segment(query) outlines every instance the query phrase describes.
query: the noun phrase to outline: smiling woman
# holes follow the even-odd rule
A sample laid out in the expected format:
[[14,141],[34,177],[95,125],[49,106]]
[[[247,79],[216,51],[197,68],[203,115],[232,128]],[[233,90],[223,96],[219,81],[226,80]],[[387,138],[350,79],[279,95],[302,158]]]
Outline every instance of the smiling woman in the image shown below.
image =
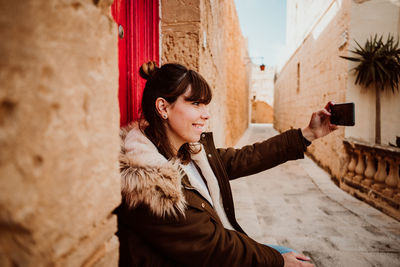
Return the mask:
[[200,136],[203,131],[205,124],[209,117],[209,115],[205,104],[198,101],[191,101],[190,98],[192,90],[190,85],[184,94],[179,96],[177,100],[172,104],[169,103],[164,99],[160,97],[156,100],[156,107],[158,112],[163,115],[163,119],[168,120],[166,127],[166,131],[168,139],[171,143],[174,155],[178,154],[178,151],[181,146],[186,143],[192,143],[200,141]]
[[324,109],[314,113],[309,126],[303,129],[290,130],[263,142],[236,149],[231,148],[219,149],[215,148],[212,133],[202,133],[209,116],[206,105],[211,101],[212,95],[209,85],[200,74],[179,64],[166,64],[159,68],[153,61],[142,65],[140,75],[147,80],[142,99],[142,116],[139,121],[121,131],[122,142],[120,160],[120,167],[122,178],[122,203],[116,211],[118,218],[118,236],[120,240],[120,266],[285,266],[313,266],[300,260],[309,260],[303,255],[292,252],[282,254],[274,248],[258,243],[246,235],[236,220],[229,180],[253,174],[293,159],[302,158],[309,142],[316,138],[323,136],[334,130],[336,126],[330,124],[328,110],[330,103]]
[[157,67],[155,62],[151,61],[142,65],[139,72],[142,77],[147,80],[142,99],[142,120],[148,121],[148,125],[141,127],[142,132],[146,134],[164,157],[169,158],[176,156],[187,163],[190,157],[191,147],[187,144],[199,141],[202,130],[209,116],[205,106],[211,101],[212,93],[208,84],[202,76],[196,72],[178,64],[165,64],[160,68]]

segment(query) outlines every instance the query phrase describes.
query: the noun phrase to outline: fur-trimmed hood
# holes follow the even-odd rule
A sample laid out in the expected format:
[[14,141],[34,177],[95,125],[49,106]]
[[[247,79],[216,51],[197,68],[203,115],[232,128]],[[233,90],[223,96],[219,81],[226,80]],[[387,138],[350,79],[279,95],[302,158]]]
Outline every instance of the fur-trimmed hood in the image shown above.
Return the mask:
[[183,185],[195,190],[207,200],[211,203],[218,216],[221,220],[226,229],[234,229],[228,219],[223,206],[223,200],[217,178],[214,173],[209,163],[203,144],[195,143],[191,144],[196,152],[191,154],[191,158],[201,170],[202,175],[207,182],[208,190],[201,187],[198,181],[191,172],[181,165],[179,159],[168,160],[160,154],[155,146],[140,130],[137,123],[126,128],[121,131],[121,140],[122,138],[120,161],[120,169],[122,177],[122,195],[128,206],[132,208],[142,204],[147,205],[152,213],[159,217],[185,215],[187,203],[185,199]]
[[121,139],[120,166],[120,170],[122,179],[121,184],[121,188],[122,196],[129,207],[135,207],[141,204],[148,206],[151,211],[156,215],[160,217],[171,216],[176,216],[179,214],[184,214],[186,203],[182,187],[182,180],[184,173],[181,168],[178,159],[168,160],[160,154],[155,146],[140,130],[136,122],[127,127],[121,129],[120,135]]

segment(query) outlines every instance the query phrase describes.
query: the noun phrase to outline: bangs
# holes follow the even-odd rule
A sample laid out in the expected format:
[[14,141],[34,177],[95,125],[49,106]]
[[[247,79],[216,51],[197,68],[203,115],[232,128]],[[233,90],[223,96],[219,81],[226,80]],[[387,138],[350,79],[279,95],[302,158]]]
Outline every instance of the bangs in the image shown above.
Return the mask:
[[189,70],[186,76],[187,76],[188,82],[191,86],[191,92],[190,96],[186,97],[185,100],[188,101],[194,101],[199,102],[205,104],[209,104],[212,98],[212,95],[211,88],[203,77],[195,71]]

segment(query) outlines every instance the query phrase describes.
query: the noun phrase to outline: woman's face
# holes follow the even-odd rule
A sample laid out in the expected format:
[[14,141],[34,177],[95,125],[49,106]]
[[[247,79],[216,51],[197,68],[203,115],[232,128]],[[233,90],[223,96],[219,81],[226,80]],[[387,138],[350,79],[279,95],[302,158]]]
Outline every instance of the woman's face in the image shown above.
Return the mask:
[[184,143],[199,142],[201,134],[204,130],[206,122],[209,118],[209,115],[206,104],[193,101],[184,100],[190,96],[191,91],[190,87],[183,95],[180,95],[174,103],[168,105],[167,112],[168,119],[166,120],[167,126],[167,134],[172,145],[177,151]]

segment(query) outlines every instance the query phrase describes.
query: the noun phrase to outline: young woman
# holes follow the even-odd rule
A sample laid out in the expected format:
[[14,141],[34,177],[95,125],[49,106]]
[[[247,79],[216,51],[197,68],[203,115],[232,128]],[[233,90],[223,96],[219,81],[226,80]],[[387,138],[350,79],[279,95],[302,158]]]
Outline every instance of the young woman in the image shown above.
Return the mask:
[[119,223],[118,236],[120,240],[120,266],[313,266],[306,256],[293,252],[282,254],[273,248],[259,243],[247,236],[236,220],[229,180],[257,173],[287,161],[304,157],[305,148],[310,142],[335,130],[337,126],[330,124],[329,111],[330,103],[323,109],[313,114],[309,125],[303,129],[290,130],[262,142],[236,149],[216,149],[213,142],[212,134],[203,132],[206,123],[210,116],[207,110],[207,104],[211,101],[212,95],[210,87],[200,74],[179,64],[165,64],[159,69],[153,61],[142,65],[140,75],[147,80],[142,99],[142,119],[124,130],[121,135],[123,141],[121,149],[122,203],[117,211]]

